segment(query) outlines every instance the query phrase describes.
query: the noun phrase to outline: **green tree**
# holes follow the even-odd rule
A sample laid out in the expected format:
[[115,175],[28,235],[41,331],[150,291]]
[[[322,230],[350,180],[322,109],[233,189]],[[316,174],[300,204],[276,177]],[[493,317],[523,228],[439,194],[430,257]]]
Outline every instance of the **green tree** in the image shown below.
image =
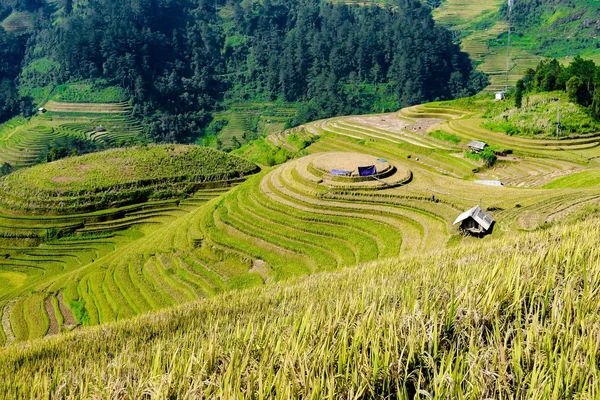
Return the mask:
[[65,0],[65,2],[64,11],[65,15],[69,15],[72,13],[73,9],[73,0]]
[[9,174],[13,171],[13,168],[9,163],[5,162],[0,166],[0,176],[8,175]]
[[592,113],[596,118],[600,118],[600,90],[596,90],[594,93],[593,98],[592,107]]
[[523,79],[522,79],[517,82],[516,86],[515,99],[515,107],[520,109],[522,106],[523,94],[525,90],[525,84]]
[[566,88],[569,100],[575,103],[586,106],[589,105],[588,101],[589,93],[585,84],[582,79],[578,76],[573,76],[566,82]]

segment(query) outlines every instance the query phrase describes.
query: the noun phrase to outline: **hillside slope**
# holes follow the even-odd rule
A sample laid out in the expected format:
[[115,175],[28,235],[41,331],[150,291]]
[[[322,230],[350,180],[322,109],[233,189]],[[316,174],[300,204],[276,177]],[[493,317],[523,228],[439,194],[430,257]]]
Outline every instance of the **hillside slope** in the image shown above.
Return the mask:
[[[502,115],[530,115],[552,106],[558,93],[527,95],[528,106],[519,111],[505,108],[508,102],[495,102],[492,95],[406,108],[397,113],[341,117],[317,121],[280,134],[273,134],[246,151],[251,158],[282,149],[299,157],[248,178],[225,180],[191,194],[195,188],[179,183],[171,199],[156,199],[124,206],[118,202],[110,208],[82,214],[22,216],[3,210],[0,214],[0,284],[8,288],[0,293],[0,307],[4,323],[0,331],[0,345],[46,336],[77,327],[107,323],[231,290],[256,286],[297,276],[343,268],[371,261],[446,248],[478,239],[463,236],[453,222],[460,213],[477,205],[487,209],[496,221],[492,234],[483,241],[561,221],[585,207],[600,205],[599,169],[600,133],[594,132],[569,136],[568,125],[577,128],[581,118],[565,119],[564,136],[547,138],[545,134],[512,137],[495,129],[496,124],[516,132],[513,119]],[[54,177],[64,181],[63,168],[50,168],[53,174],[41,174],[45,167],[61,165],[77,170],[70,160],[18,172],[14,177],[26,177],[38,195],[27,203],[20,199],[20,207],[60,205],[46,190]],[[331,178],[332,161],[337,169],[372,164],[383,166],[376,179]],[[465,148],[471,140],[483,140],[500,155],[491,167]],[[126,185],[105,197],[132,202],[130,187]],[[63,206],[85,204],[85,196],[65,198]],[[12,193],[25,193],[22,198],[29,197],[14,178]],[[76,181],[70,184],[86,193],[91,186]],[[503,186],[486,186],[489,180],[501,181]],[[123,163],[113,162],[123,172],[129,171]],[[563,100],[563,109],[576,107]],[[529,125],[537,119],[520,118]],[[79,158],[96,160],[96,154]],[[139,181],[143,189],[150,180]],[[57,189],[70,182],[57,182]],[[156,194],[165,192],[158,184]]]
[[[600,58],[598,31],[600,27],[600,12],[593,1],[585,0],[524,0],[515,2],[512,18],[512,45],[509,66],[509,84],[514,85],[527,68],[532,68],[544,57],[554,57],[567,61],[578,55],[596,60]],[[446,0],[434,12],[434,16],[438,23],[453,30],[462,41],[462,49],[470,54],[480,70],[490,75],[491,83],[487,90],[502,89],[505,85],[507,30],[507,6],[505,1],[459,0]]]
[[588,220],[482,244],[461,246],[435,254],[389,260],[249,291],[232,293],[167,311],[112,325],[0,350],[0,389],[14,398],[51,396],[77,398],[124,396],[157,398],[210,397],[249,398],[361,398],[365,397],[424,398],[503,398],[558,399],[576,396],[597,398],[600,370],[597,365],[600,297],[595,289],[600,285],[599,219]]
[[[16,81],[20,97],[12,98],[14,113],[26,113],[29,104],[20,105],[19,99],[43,99],[56,87],[83,82],[94,85],[101,82],[110,87],[120,87],[133,102],[135,116],[143,116],[149,133],[155,140],[188,142],[199,139],[208,127],[213,115],[235,105],[248,106],[259,105],[259,114],[269,117],[268,104],[277,103],[284,117],[291,108],[296,123],[330,116],[396,109],[405,105],[475,93],[485,84],[485,77],[474,70],[468,57],[452,40],[452,33],[434,23],[430,9],[417,0],[404,0],[391,9],[333,4],[325,0],[217,1],[206,4],[190,0],[167,0],[140,5],[136,0],[114,1],[105,0],[72,2],[64,0],[50,1],[37,0],[31,5],[36,24],[23,38],[25,54],[21,73]],[[243,113],[216,114],[232,124],[222,137],[223,147],[230,148],[245,140],[243,134],[258,133],[258,118]],[[18,35],[7,35],[11,42],[18,40]],[[298,102],[302,106],[296,114]]]

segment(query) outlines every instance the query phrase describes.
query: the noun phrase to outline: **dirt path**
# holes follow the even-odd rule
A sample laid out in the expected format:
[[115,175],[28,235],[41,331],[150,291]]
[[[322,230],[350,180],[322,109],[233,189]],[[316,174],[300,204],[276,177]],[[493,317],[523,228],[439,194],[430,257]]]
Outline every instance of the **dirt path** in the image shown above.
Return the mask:
[[44,301],[44,306],[47,314],[50,321],[49,328],[46,334],[46,337],[54,335],[59,332],[59,325],[55,313],[54,307],[51,300],[51,296],[47,296]]
[[71,311],[66,305],[63,297],[62,292],[59,292],[57,296],[60,311],[63,317],[64,325],[65,327],[70,328],[76,325],[77,325],[77,323],[72,312]]
[[16,339],[13,332],[10,322],[10,315],[14,306],[18,299],[15,299],[8,302],[5,306],[2,313],[2,327],[4,332],[6,336],[6,345],[12,344]]

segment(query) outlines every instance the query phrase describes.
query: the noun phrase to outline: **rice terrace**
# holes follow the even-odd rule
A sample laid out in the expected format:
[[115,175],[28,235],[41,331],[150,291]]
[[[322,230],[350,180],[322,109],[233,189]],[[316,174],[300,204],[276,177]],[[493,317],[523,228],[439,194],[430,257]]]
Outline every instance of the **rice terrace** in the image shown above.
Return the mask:
[[[0,78],[0,399],[156,398],[291,399],[592,399],[600,397],[600,294],[599,210],[600,200],[600,68],[595,62],[600,44],[593,35],[596,13],[585,0],[508,2],[469,0],[327,1],[323,0],[215,1],[168,0],[144,4],[130,0],[42,1],[0,0]],[[513,52],[506,52],[508,24],[515,36]],[[573,34],[554,40],[544,29]]]

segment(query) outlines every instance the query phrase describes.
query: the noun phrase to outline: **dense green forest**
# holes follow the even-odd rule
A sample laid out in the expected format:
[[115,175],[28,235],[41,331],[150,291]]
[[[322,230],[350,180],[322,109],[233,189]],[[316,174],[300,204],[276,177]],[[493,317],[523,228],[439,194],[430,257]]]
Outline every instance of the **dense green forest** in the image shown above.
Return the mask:
[[561,65],[556,59],[544,60],[534,69],[528,69],[523,79],[518,81],[515,96],[516,107],[521,108],[523,95],[525,93],[529,93],[559,91],[565,91],[570,101],[584,107],[588,108],[589,111],[596,119],[600,118],[600,90],[595,89],[600,86],[600,68],[591,60],[585,60],[578,56],[566,67]]
[[67,0],[47,4],[23,0],[2,2],[4,10],[25,8],[35,13],[35,26],[27,40],[1,32],[0,39],[11,44],[2,48],[9,58],[0,65],[0,77],[7,82],[1,91],[7,108],[0,117],[6,119],[11,113],[26,112],[22,97],[34,96],[42,88],[53,88],[60,84],[85,80],[99,81],[125,88],[134,103],[136,115],[144,118],[150,135],[154,140],[183,141],[194,139],[211,121],[211,112],[223,107],[225,101],[265,101],[300,102],[300,110],[290,121],[291,125],[334,115],[386,111],[426,101],[466,96],[477,92],[487,85],[487,77],[474,70],[466,53],[461,52],[449,31],[434,24],[430,7],[417,0],[396,0],[384,7],[361,7],[316,0],[265,0],[260,2],[249,0],[91,0],[79,3]]

